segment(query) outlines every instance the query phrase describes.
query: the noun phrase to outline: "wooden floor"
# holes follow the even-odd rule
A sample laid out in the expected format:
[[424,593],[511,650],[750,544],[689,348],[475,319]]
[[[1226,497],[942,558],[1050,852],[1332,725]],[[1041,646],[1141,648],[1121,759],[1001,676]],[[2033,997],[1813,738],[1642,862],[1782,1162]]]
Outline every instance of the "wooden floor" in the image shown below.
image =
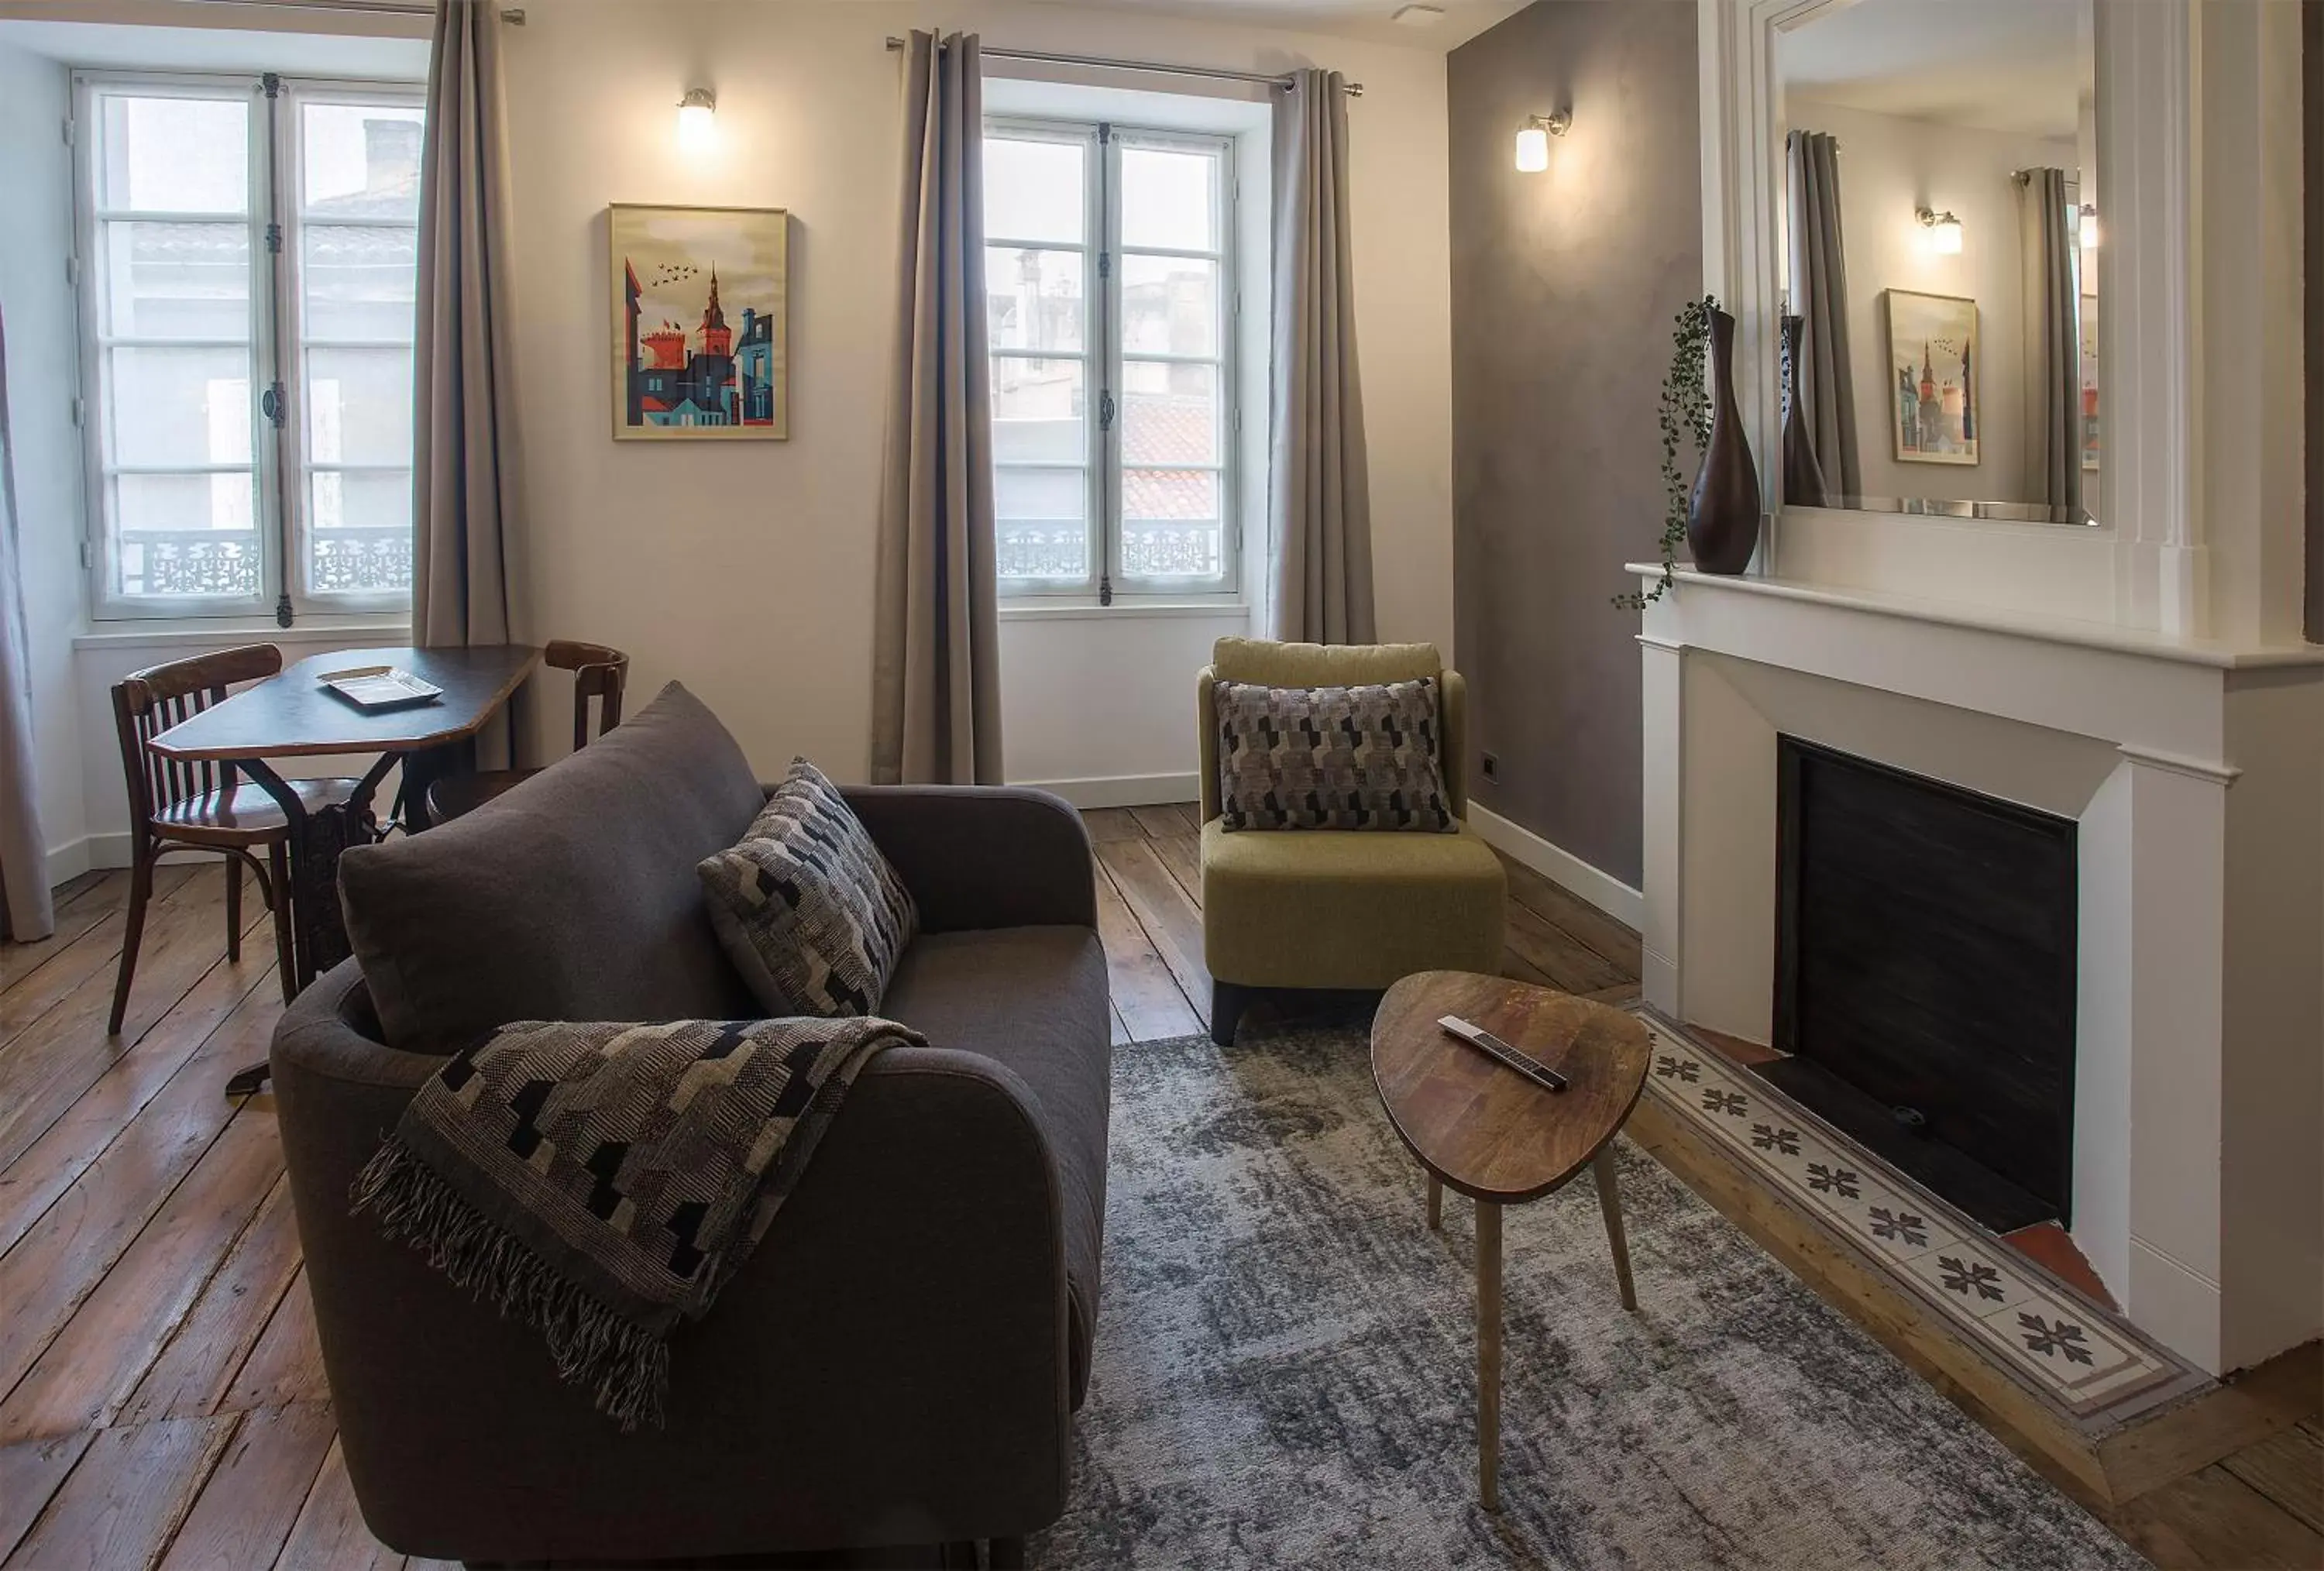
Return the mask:
[[[89,875],[60,891],[58,935],[36,946],[0,946],[0,1557],[7,1567],[418,1567],[364,1531],[340,1463],[269,1098],[235,1109],[220,1094],[231,1069],[262,1057],[281,1003],[260,910],[239,964],[224,959],[224,877],[209,864],[162,874],[124,1032],[104,1034],[126,891],[123,874]],[[1120,1041],[1151,1040],[1203,1030],[1209,1000],[1202,956],[1197,825],[1189,808],[1104,810],[1086,815],[1100,859],[1099,910]],[[2109,1513],[2115,1529],[2164,1567],[2319,1567],[2324,1557],[2324,1434],[2310,1422]],[[1637,936],[1531,872],[1512,865],[1508,974],[1581,993],[1626,994],[1638,976]]]

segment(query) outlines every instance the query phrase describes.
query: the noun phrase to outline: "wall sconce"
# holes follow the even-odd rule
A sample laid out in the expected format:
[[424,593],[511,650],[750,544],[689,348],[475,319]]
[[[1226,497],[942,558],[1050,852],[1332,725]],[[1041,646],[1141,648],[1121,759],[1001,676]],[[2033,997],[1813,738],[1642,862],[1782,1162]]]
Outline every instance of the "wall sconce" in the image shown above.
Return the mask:
[[1569,111],[1560,110],[1549,116],[1531,116],[1517,134],[1515,158],[1517,171],[1523,172],[1542,172],[1549,167],[1549,137],[1564,135],[1570,127],[1572,116]]
[[1917,220],[1922,226],[1930,230],[1930,245],[1932,252],[1941,254],[1960,254],[1963,249],[1963,227],[1960,219],[1950,210],[1941,212],[1923,208],[1916,210]]
[[689,153],[706,152],[715,144],[715,97],[711,89],[697,88],[687,91],[678,105],[678,131],[680,149]]
[[2085,251],[2097,249],[2100,243],[2100,235],[2097,211],[2093,204],[2084,203],[2079,208],[2079,245]]

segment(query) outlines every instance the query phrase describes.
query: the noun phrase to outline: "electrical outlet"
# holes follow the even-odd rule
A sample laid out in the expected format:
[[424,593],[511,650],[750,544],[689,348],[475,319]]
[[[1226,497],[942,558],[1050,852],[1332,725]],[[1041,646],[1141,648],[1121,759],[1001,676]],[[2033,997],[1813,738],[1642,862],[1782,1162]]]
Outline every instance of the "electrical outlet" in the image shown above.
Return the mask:
[[1480,772],[1483,780],[1489,783],[1499,783],[1499,767],[1497,754],[1489,751],[1481,753]]

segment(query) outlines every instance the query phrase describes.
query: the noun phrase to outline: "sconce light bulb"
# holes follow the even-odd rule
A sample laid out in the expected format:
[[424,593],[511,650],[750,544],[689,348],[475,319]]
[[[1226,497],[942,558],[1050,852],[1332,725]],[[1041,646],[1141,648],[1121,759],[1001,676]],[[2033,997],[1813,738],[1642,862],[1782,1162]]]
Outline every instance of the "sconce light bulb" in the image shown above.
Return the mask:
[[2082,250],[2094,250],[2100,245],[2100,234],[2097,211],[2093,205],[2085,203],[2080,206],[2079,213],[2079,245]]
[[1550,116],[1531,116],[1517,134],[1515,162],[1517,171],[1530,173],[1545,171],[1549,164],[1549,138],[1554,135],[1563,136],[1570,126],[1571,116],[1568,111],[1561,110]]
[[1937,254],[1960,254],[1963,250],[1964,234],[1960,220],[1950,210],[1940,212],[1926,208],[1917,209],[1916,217],[1920,225],[1930,231],[1930,250]]
[[681,149],[688,152],[700,152],[711,149],[715,144],[715,96],[707,88],[695,88],[687,91],[678,104],[678,140]]

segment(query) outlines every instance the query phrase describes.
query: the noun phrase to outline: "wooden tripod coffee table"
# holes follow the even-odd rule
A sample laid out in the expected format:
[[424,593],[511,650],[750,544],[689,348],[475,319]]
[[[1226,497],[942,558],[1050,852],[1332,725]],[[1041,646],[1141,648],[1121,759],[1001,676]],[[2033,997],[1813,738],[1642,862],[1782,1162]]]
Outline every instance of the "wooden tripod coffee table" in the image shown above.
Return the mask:
[[[1388,990],[1376,1015],[1370,1040],[1375,1080],[1393,1126],[1426,1170],[1428,1224],[1441,1227],[1443,1187],[1447,1185],[1476,1200],[1480,1496],[1486,1509],[1497,1509],[1501,1348],[1501,1208],[1554,1192],[1586,1166],[1593,1168],[1624,1308],[1637,1310],[1609,1145],[1643,1091],[1651,1042],[1643,1023],[1619,1010],[1517,981],[1437,970],[1408,975]],[[1445,1014],[1465,1018],[1568,1077],[1567,1090],[1550,1093],[1444,1032],[1436,1022]]]

